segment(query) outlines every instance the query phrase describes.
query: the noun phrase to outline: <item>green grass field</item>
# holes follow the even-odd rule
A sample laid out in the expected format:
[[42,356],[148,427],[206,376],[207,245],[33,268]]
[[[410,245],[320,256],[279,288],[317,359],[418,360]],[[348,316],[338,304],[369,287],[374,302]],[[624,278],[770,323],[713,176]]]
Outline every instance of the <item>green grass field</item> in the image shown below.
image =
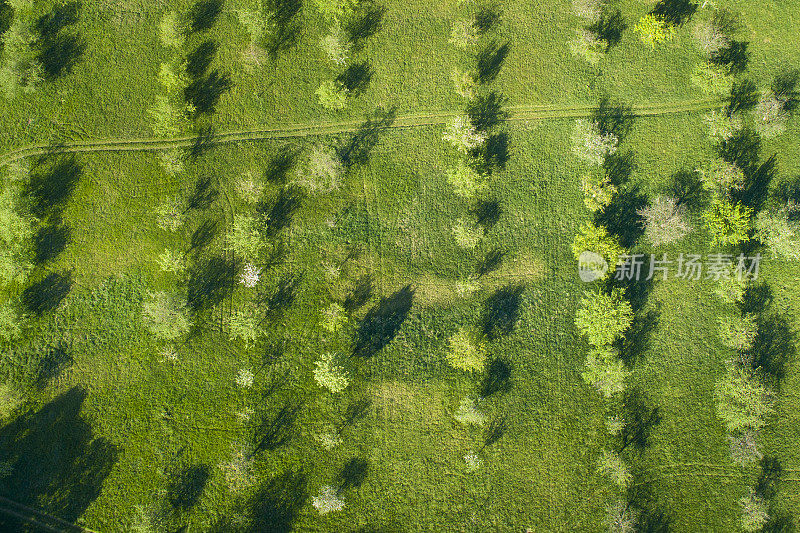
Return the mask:
[[[725,97],[705,96],[690,79],[702,56],[691,33],[696,21],[723,7],[739,15],[749,58],[745,77],[764,89],[781,69],[800,68],[798,3],[787,0],[706,2],[670,41],[651,50],[632,29],[655,2],[627,0],[611,2],[627,23],[620,40],[596,66],[573,56],[568,45],[581,23],[569,2],[501,2],[501,19],[481,43],[509,41],[512,49],[491,89],[506,96],[511,116],[498,127],[511,138],[506,168],[492,172],[484,198],[496,202],[498,212],[473,250],[458,245],[451,230],[458,219],[473,216],[475,203],[455,194],[446,174],[461,156],[441,138],[447,124],[463,113],[467,102],[453,91],[452,70],[469,68],[476,59],[448,42],[454,22],[475,14],[478,1],[385,0],[382,27],[349,61],[371,64],[372,81],[339,112],[324,109],[314,91],[340,72],[318,45],[331,25],[308,0],[298,16],[298,43],[273,57],[252,42],[236,11],[259,9],[256,0],[227,0],[214,27],[170,49],[159,40],[159,25],[168,11],[185,17],[193,1],[84,0],[75,26],[88,47],[69,74],[0,100],[0,157],[3,191],[13,195],[16,211],[33,229],[66,224],[70,233],[63,251],[47,261],[33,261],[26,280],[4,283],[0,295],[20,320],[20,335],[0,340],[0,528],[4,531],[240,531],[399,532],[742,531],[740,500],[758,478],[758,464],[743,468],[731,461],[726,429],[717,412],[714,390],[733,354],[717,337],[717,317],[734,309],[715,297],[713,279],[655,281],[637,316],[656,316],[650,327],[631,336],[628,388],[642,391],[661,416],[645,447],[625,451],[633,482],[622,492],[596,469],[602,450],[618,446],[605,427],[620,402],[605,399],[581,378],[589,346],[574,324],[586,284],[579,279],[571,245],[582,224],[592,219],[580,185],[587,167],[572,154],[574,120],[590,117],[603,97],[628,105],[637,117],[618,149],[635,160],[628,184],[650,199],[668,190],[677,172],[691,171],[716,152],[703,115],[725,106]],[[230,72],[233,85],[210,116],[182,120],[175,136],[156,133],[148,111],[165,90],[158,81],[161,63],[181,59],[207,38],[219,44],[211,67]],[[200,271],[215,260],[238,261],[225,239],[241,215],[266,217],[256,258],[238,262],[229,287],[212,305],[187,313],[192,324],[170,341],[155,336],[142,309],[159,290],[191,303]],[[789,355],[774,399],[775,411],[757,435],[762,454],[779,458],[784,470],[769,516],[800,515],[800,363]],[[344,146],[376,108],[396,110],[395,124],[382,131],[366,163],[347,167],[333,191],[306,191],[271,175],[281,154],[294,150],[299,160],[317,146]],[[772,294],[761,315],[781,317],[789,333],[784,352],[793,355],[800,333],[799,263],[764,253],[759,280]],[[485,331],[487,367],[498,360],[509,373],[500,390],[487,389],[491,371],[465,372],[447,364],[448,340],[463,327]],[[61,211],[36,216],[31,183],[53,163],[73,156],[83,172]],[[760,162],[777,154],[770,199],[800,179],[800,121],[793,115],[782,134],[761,140]],[[26,290],[53,273],[69,273],[74,283],[56,307],[37,314],[26,301]],[[654,248],[641,238],[630,247],[640,253],[711,253],[697,209],[688,214],[696,230],[677,243]],[[331,351],[351,378],[342,392],[332,393],[314,381],[315,361]],[[619,498],[635,503],[642,517],[634,529],[608,529],[606,508]],[[252,341],[231,338],[231,316],[257,316],[260,335]],[[203,177],[210,177],[217,195],[203,208],[184,208]],[[178,250],[188,266],[185,274],[165,272],[158,264],[164,249]],[[159,208],[177,200],[182,224],[173,232],[159,226]],[[345,507],[323,515],[313,501],[329,485]],[[343,326],[327,332],[324,315],[333,303],[347,309]],[[193,158],[187,154],[206,125],[219,140]],[[260,267],[261,278],[253,289],[237,282],[244,262]],[[478,400],[479,424],[458,421],[463,400]],[[257,202],[247,202],[239,190],[247,176],[263,187]],[[32,22],[52,10],[54,2],[34,1],[25,16]],[[161,157],[179,152],[183,170],[167,173]],[[480,274],[493,250],[502,260]],[[372,289],[359,301],[357,288],[367,280]],[[322,438],[334,434],[340,442],[326,450]],[[197,245],[201,231],[211,227],[207,242]],[[494,443],[486,433],[503,427]]]

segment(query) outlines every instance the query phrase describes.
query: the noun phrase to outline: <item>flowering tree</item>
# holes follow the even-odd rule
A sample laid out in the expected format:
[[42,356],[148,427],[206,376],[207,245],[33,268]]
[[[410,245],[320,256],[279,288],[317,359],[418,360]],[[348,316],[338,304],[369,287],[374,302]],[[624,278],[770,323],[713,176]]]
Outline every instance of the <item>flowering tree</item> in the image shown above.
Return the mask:
[[788,206],[778,210],[765,210],[760,212],[756,218],[756,238],[771,249],[774,254],[793,260],[800,260],[800,221],[792,217],[792,209]]
[[331,485],[326,485],[322,487],[319,495],[312,498],[312,504],[319,513],[324,515],[328,513],[344,509],[345,503],[343,499],[339,497],[336,490]]
[[347,88],[340,82],[336,80],[327,80],[322,83],[315,93],[317,96],[320,104],[326,109],[333,111],[337,111],[346,108],[348,92]]
[[593,165],[602,165],[608,155],[614,154],[617,150],[618,143],[618,139],[613,133],[607,133],[603,134],[600,130],[596,122],[580,119],[576,121],[572,137],[573,151],[577,157]]
[[688,233],[692,231],[692,227],[685,221],[685,207],[678,204],[676,198],[665,196],[659,196],[648,206],[640,209],[636,212],[642,219],[642,224],[645,230],[645,237],[654,246],[671,243],[681,239]]
[[478,132],[467,117],[461,116],[457,116],[444,132],[443,140],[449,142],[461,152],[465,154],[482,145],[486,140],[487,136],[483,132]]

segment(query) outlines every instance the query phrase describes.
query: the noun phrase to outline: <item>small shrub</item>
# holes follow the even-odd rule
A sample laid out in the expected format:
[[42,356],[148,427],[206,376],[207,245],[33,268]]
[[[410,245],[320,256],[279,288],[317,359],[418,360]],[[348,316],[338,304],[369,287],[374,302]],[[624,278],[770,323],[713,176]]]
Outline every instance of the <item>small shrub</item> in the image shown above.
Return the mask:
[[616,153],[618,144],[618,139],[613,133],[608,133],[602,134],[596,122],[580,119],[575,122],[575,127],[573,131],[572,140],[573,153],[581,159],[591,164],[599,166],[603,164],[607,156]]
[[650,46],[654,49],[659,44],[671,41],[674,37],[676,33],[676,28],[662,19],[652,14],[649,14],[642,17],[634,26],[634,32],[638,33],[642,42]]
[[584,202],[587,208],[593,211],[601,210],[610,205],[613,197],[617,192],[617,188],[612,184],[607,174],[590,172],[583,175],[581,182],[581,188],[584,194]]
[[446,358],[449,364],[454,368],[469,372],[477,372],[483,370],[485,363],[486,353],[485,348],[481,342],[475,340],[472,334],[465,328],[463,328],[449,338]]
[[751,209],[743,206],[739,203],[734,203],[727,199],[715,198],[707,211],[703,215],[705,226],[711,237],[711,246],[724,245],[735,245],[747,240],[750,227]]
[[[614,289],[609,295],[601,291],[586,291],[576,312],[575,323],[580,334],[585,336],[590,344],[597,348],[608,346],[621,337],[633,322],[633,312],[629,302],[623,298],[623,292],[619,289]],[[607,351],[601,354],[596,352],[595,356],[606,358],[610,355]]]
[[449,41],[452,44],[457,48],[464,50],[476,45],[478,41],[478,29],[473,19],[465,19],[454,22]]
[[650,205],[637,211],[638,215],[642,218],[642,224],[645,230],[645,237],[654,246],[672,243],[681,239],[687,234],[692,231],[692,227],[686,222],[685,207],[679,204],[675,198],[666,196],[658,196]]
[[260,279],[261,271],[262,270],[252,264],[247,263],[243,268],[239,278],[239,282],[243,285],[248,288],[252,288],[256,286]]
[[186,268],[185,260],[184,256],[180,252],[176,252],[168,248],[164,252],[158,256],[157,262],[161,270],[165,272],[175,273],[179,274],[184,272]]
[[190,323],[187,317],[185,306],[175,297],[164,292],[150,293],[150,299],[143,302],[143,314],[148,323],[148,329],[159,339],[170,341],[175,340],[189,331]]
[[340,82],[335,80],[327,80],[321,84],[315,93],[317,95],[319,103],[326,109],[334,111],[340,110],[345,108],[347,103],[348,91],[344,85]]
[[483,230],[478,226],[470,224],[463,218],[459,218],[456,222],[452,229],[452,232],[457,244],[461,247],[467,249],[474,249],[479,243],[483,237]]

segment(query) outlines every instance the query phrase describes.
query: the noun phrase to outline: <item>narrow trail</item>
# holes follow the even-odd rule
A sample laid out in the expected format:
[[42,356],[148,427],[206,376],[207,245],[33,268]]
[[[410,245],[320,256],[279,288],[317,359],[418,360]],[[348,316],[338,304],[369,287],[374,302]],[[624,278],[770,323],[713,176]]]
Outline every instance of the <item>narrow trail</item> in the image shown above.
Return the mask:
[[[156,151],[191,147],[197,136],[182,136],[174,138],[108,139],[68,141],[58,145],[32,145],[14,150],[0,156],[0,167],[28,157],[34,157],[52,153],[114,152],[133,151]],[[356,131],[362,122],[360,119],[334,122],[322,122],[310,124],[287,124],[270,127],[230,131],[214,134],[212,143],[223,144],[326,135]],[[591,104],[569,106],[535,105],[510,106],[506,108],[512,115],[506,120],[512,122],[589,117],[597,107]],[[656,116],[712,110],[721,106],[725,101],[716,98],[686,101],[648,104],[633,107],[634,115],[641,117]],[[425,113],[398,115],[391,128],[411,128],[446,124],[461,112],[455,111],[433,111]]]

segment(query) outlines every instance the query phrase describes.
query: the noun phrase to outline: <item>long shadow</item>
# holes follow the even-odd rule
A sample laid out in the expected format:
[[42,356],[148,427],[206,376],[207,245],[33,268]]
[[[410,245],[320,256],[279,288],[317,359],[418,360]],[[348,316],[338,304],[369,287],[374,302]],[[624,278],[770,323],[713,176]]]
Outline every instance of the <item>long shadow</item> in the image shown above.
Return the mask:
[[479,278],[484,276],[499,269],[505,256],[507,255],[507,252],[498,248],[494,248],[488,252],[479,262],[476,269],[476,273]]
[[286,184],[290,174],[296,165],[297,153],[294,149],[287,147],[283,147],[271,158],[264,172],[264,177],[267,182],[282,186]]
[[773,315],[759,322],[756,337],[750,352],[753,367],[762,370],[767,376],[771,377],[776,386],[779,386],[786,374],[786,368],[796,355],[795,338],[787,320],[783,316]]
[[258,206],[257,210],[264,218],[266,225],[266,236],[273,237],[282,230],[290,226],[295,213],[301,207],[304,196],[303,192],[300,188],[290,186],[282,188],[273,202],[270,204],[263,202]]
[[363,358],[369,358],[375,355],[385,347],[393,340],[407,316],[413,304],[414,291],[409,284],[390,296],[382,299],[372,308],[368,312],[358,325],[353,354]]
[[471,159],[469,163],[472,168],[480,174],[490,175],[495,171],[500,171],[505,170],[507,162],[510,158],[510,137],[508,133],[504,132],[500,132],[489,136],[483,144],[470,152]]
[[629,504],[640,510],[636,526],[636,531],[642,533],[668,533],[672,530],[671,525],[673,521],[672,516],[657,499],[655,494],[657,482],[654,478],[640,471],[635,471],[632,482],[626,491],[626,498]]
[[649,446],[649,440],[652,430],[661,423],[661,416],[658,407],[650,407],[650,401],[639,388],[635,388],[625,392],[622,402],[622,417],[624,424],[620,434],[620,453],[631,445],[640,452]]
[[498,222],[502,213],[502,205],[495,199],[491,199],[489,200],[478,200],[473,211],[478,224],[483,227],[485,231],[492,229]]
[[740,74],[747,70],[749,59],[748,47],[749,43],[736,40],[732,40],[729,45],[714,52],[711,56],[711,61],[715,64],[725,68],[729,74],[734,75]]
[[622,37],[623,32],[627,29],[627,25],[619,9],[607,9],[602,12],[598,21],[588,27],[588,30],[595,34],[600,39],[607,43],[607,51],[618,44]]
[[216,237],[219,233],[219,224],[216,220],[208,219],[203,221],[193,233],[190,238],[190,252],[200,252],[210,244]]
[[372,278],[368,273],[359,278],[351,292],[346,297],[344,301],[343,306],[348,313],[356,311],[365,305],[372,297],[374,292],[373,287],[373,282]]
[[69,73],[85,53],[87,46],[83,38],[78,34],[65,33],[64,30],[76,24],[79,20],[80,11],[82,6],[80,2],[72,2],[64,4],[57,5],[48,13],[39,17],[34,26],[38,38],[35,44],[39,50],[37,57],[42,66],[45,79],[53,80]]
[[392,109],[386,112],[378,110],[363,123],[337,151],[337,153],[344,166],[349,168],[355,165],[362,165],[368,162],[372,151],[378,143],[382,133],[393,125],[396,115],[396,110]]
[[294,530],[294,525],[302,508],[308,500],[307,478],[301,471],[288,470],[261,486],[249,501],[248,509],[251,520],[245,531],[249,533],[288,533]]
[[349,41],[353,50],[356,51],[363,49],[364,41],[377,33],[381,28],[384,15],[386,10],[384,6],[379,6],[370,1],[363,1],[350,19],[345,24],[344,28],[348,36]]
[[[0,37],[2,37],[10,28],[13,22],[14,14],[14,8],[8,4],[8,0],[2,0],[0,3]],[[0,45],[0,53],[2,52],[4,47]]]
[[195,79],[205,75],[217,52],[218,46],[216,42],[211,40],[207,40],[202,43],[192,52],[187,57],[185,69],[188,75]]
[[791,113],[795,110],[800,100],[800,92],[798,92],[797,87],[800,80],[800,70],[794,69],[787,69],[780,72],[776,77],[771,85],[771,89],[775,95],[785,100],[783,108]]
[[677,199],[677,205],[686,206],[687,209],[695,211],[704,207],[707,203],[707,192],[703,185],[697,172],[685,169],[677,172],[672,176],[672,183],[669,189],[669,193]]
[[511,333],[519,320],[521,300],[521,296],[525,287],[521,285],[509,285],[498,290],[485,301],[482,316],[482,330],[489,340],[493,340]]
[[747,173],[743,190],[735,192],[733,197],[744,205],[750,207],[756,213],[762,209],[770,193],[770,186],[777,172],[777,155],[774,154],[756,169]]
[[196,465],[188,466],[177,472],[167,488],[166,498],[172,508],[177,510],[186,511],[195,506],[199,500],[211,476],[211,470],[209,466],[205,464],[200,464]]
[[340,493],[351,488],[357,488],[363,483],[369,471],[369,463],[365,458],[355,457],[347,462],[337,476],[337,486]]
[[660,0],[649,13],[672,25],[677,26],[682,25],[690,20],[698,8],[698,4],[693,3],[689,0]]
[[494,41],[478,52],[477,61],[477,81],[482,84],[491,83],[496,79],[510,51],[510,43],[506,42],[501,45]]
[[760,461],[760,472],[755,485],[755,491],[757,495],[767,500],[774,498],[778,491],[779,484],[784,473],[784,469],[779,459],[771,456],[765,456]]
[[62,273],[51,273],[39,281],[31,285],[24,290],[21,297],[23,304],[29,312],[35,315],[40,316],[48,312],[54,311],[69,293],[74,283],[72,272],[68,272]]
[[41,390],[53,379],[59,375],[68,367],[73,363],[72,350],[71,346],[62,340],[52,345],[43,346],[37,355],[33,370],[33,385]]
[[206,310],[218,304],[231,293],[235,285],[239,265],[233,260],[220,256],[214,256],[196,265],[189,274],[187,304],[195,312]]
[[[92,427],[79,413],[88,393],[80,387],[74,387],[46,404],[37,411],[30,411],[0,429],[0,460],[5,463],[8,474],[0,478],[0,493],[24,505],[36,508],[70,522],[74,523],[100,494],[104,480],[109,475],[118,455],[116,447],[104,438],[94,438]],[[5,514],[0,514],[0,528],[4,531],[29,531],[27,524]]]
[[342,421],[340,426],[340,430],[346,427],[352,426],[366,417],[372,405],[372,401],[367,396],[353,401],[348,405],[342,417]]
[[350,95],[357,96],[365,91],[369,85],[373,75],[372,68],[368,62],[353,63],[340,75],[335,79],[347,89]]
[[215,69],[210,74],[196,79],[184,89],[184,94],[186,102],[194,107],[195,115],[208,115],[214,112],[221,97],[234,86],[229,73],[220,71]]
[[593,111],[593,118],[599,130],[603,134],[612,134],[622,141],[632,128],[636,117],[631,107],[619,102],[613,102],[609,97],[603,97],[599,103],[598,108]]
[[54,214],[59,214],[73,193],[78,184],[83,173],[83,169],[74,156],[62,156],[49,163],[45,160],[39,161],[36,168],[32,172],[26,192],[30,202],[30,207],[33,214],[40,218]]
[[759,97],[755,83],[752,80],[747,79],[739,81],[733,83],[728,103],[726,107],[726,114],[730,116],[738,112],[746,112],[751,110],[757,105]]
[[502,108],[508,101],[502,94],[492,91],[484,95],[478,95],[471,101],[467,108],[467,114],[471,123],[478,132],[485,132],[496,126],[509,117],[509,113]]
[[55,222],[42,227],[38,230],[34,237],[34,263],[37,265],[42,265],[57,258],[65,249],[71,238],[70,226]]
[[482,397],[488,397],[498,393],[503,393],[508,392],[511,388],[511,375],[512,371],[510,365],[502,359],[495,359],[488,365],[487,370],[480,387],[480,392]]
[[216,146],[216,134],[213,126],[209,125],[199,129],[188,152],[189,160],[196,160],[208,152]]
[[191,33],[207,31],[213,27],[222,12],[223,0],[200,0],[194,4],[189,12],[189,23],[188,27]]
[[757,314],[766,311],[771,305],[774,299],[774,295],[770,286],[765,283],[760,283],[756,285],[752,284],[746,288],[740,308],[743,314]]
[[282,316],[285,311],[289,309],[296,299],[300,284],[303,278],[303,274],[288,274],[280,281],[278,285],[271,294],[263,296],[259,300],[265,309],[265,318],[268,320],[274,320]]
[[500,416],[493,419],[487,429],[484,436],[484,443],[481,450],[498,442],[505,434],[508,428],[508,424],[506,419],[504,416]]
[[736,132],[729,138],[723,141],[718,148],[719,155],[727,162],[735,164],[746,173],[751,171],[758,163],[761,146],[761,138],[756,132],[748,127],[746,127]]
[[209,208],[219,197],[219,193],[212,183],[212,178],[207,176],[199,178],[195,185],[195,187],[187,202],[187,210],[204,210]]
[[637,313],[634,317],[631,327],[627,330],[625,335],[619,342],[618,347],[620,351],[620,358],[630,367],[634,366],[636,362],[642,359],[650,346],[652,336],[658,325],[661,313],[660,309],[652,309],[644,313]]
[[648,198],[640,189],[638,185],[630,185],[613,196],[611,204],[601,211],[595,212],[595,224],[605,226],[609,233],[618,237],[623,247],[632,248],[644,233],[644,228],[639,222],[638,210],[648,205]]
[[603,164],[605,172],[612,184],[619,188],[626,184],[629,180],[636,168],[636,157],[634,153],[630,151],[620,152],[607,156]]
[[474,17],[474,22],[479,34],[485,34],[494,28],[500,21],[502,13],[498,5],[493,3],[479,8]]
[[267,48],[273,58],[277,56],[280,52],[287,51],[298,43],[302,30],[301,19],[300,15],[302,10],[303,4],[302,0],[268,0],[267,5],[270,14],[269,18],[273,29],[267,41]]
[[273,451],[288,444],[295,435],[295,422],[303,406],[302,403],[291,400],[288,400],[274,413],[267,412],[262,415],[260,421],[255,429],[253,437],[254,454],[264,451]]

